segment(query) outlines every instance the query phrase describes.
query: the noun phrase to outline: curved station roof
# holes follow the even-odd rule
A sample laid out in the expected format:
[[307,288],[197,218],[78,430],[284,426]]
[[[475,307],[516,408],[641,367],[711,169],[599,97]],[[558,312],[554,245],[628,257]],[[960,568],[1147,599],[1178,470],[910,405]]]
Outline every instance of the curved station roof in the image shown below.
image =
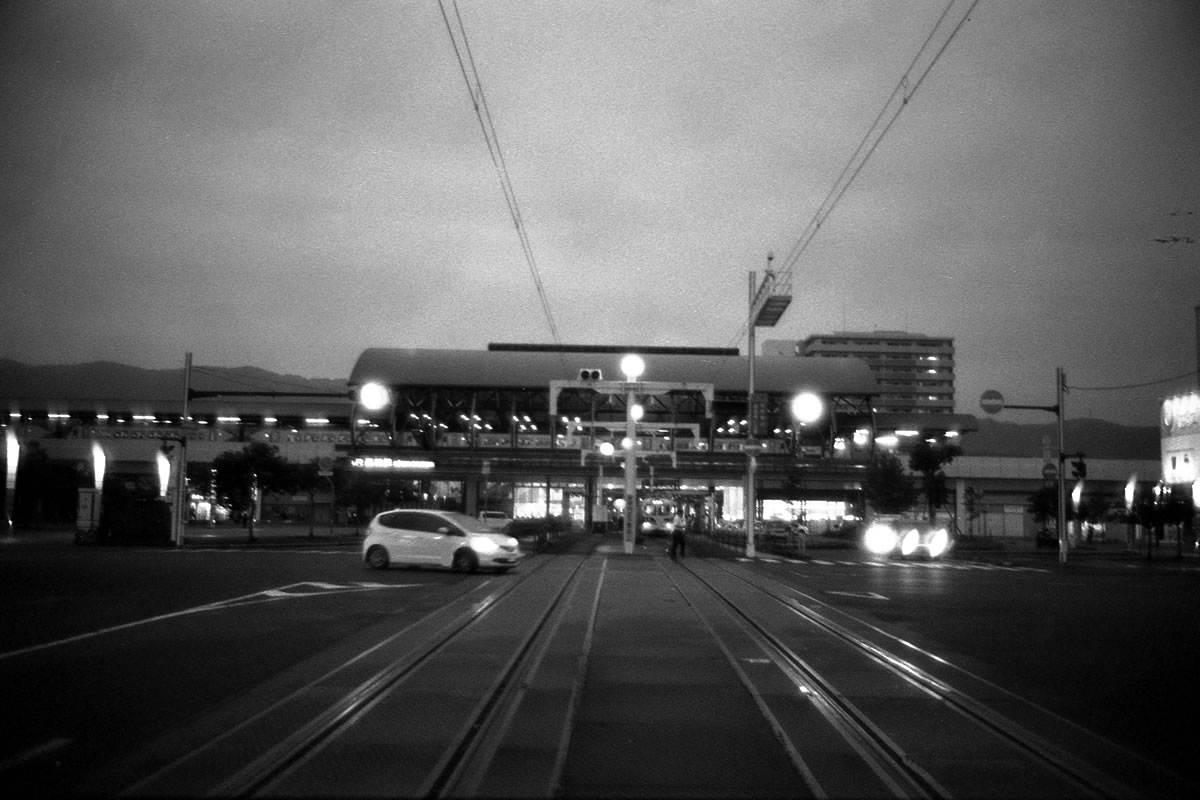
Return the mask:
[[[744,392],[748,389],[749,360],[746,356],[706,353],[654,352],[654,348],[630,348],[621,352],[569,351],[449,350],[435,349],[369,348],[360,355],[347,382],[354,388],[376,381],[388,386],[469,387],[524,389],[547,387],[553,380],[578,379],[581,370],[600,370],[602,380],[624,380],[619,364],[625,353],[639,353],[645,362],[645,371],[639,380],[687,383],[713,383],[715,391]],[[879,394],[878,383],[865,362],[856,359],[783,356],[755,357],[755,391],[783,394],[806,390],[832,395],[871,396]]]

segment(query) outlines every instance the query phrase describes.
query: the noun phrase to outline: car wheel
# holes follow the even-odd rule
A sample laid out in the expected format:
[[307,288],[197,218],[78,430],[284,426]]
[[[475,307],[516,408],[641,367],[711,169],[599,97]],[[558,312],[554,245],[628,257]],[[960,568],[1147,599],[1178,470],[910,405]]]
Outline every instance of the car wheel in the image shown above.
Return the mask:
[[475,554],[468,550],[462,550],[455,554],[452,564],[452,568],[456,571],[473,573],[478,570],[478,560]]
[[389,565],[389,557],[385,547],[378,545],[374,545],[368,550],[366,558],[368,565],[374,569],[386,569]]

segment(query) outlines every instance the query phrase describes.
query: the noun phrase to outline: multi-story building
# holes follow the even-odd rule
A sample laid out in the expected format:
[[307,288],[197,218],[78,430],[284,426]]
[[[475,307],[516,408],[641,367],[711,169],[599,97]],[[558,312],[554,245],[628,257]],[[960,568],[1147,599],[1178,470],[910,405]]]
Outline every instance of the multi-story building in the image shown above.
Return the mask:
[[857,358],[866,363],[878,381],[879,393],[872,401],[877,412],[911,414],[954,413],[954,340],[950,337],[936,337],[897,331],[874,331],[870,332],[839,332],[813,335],[800,342],[772,340],[764,343],[764,353],[812,357]]

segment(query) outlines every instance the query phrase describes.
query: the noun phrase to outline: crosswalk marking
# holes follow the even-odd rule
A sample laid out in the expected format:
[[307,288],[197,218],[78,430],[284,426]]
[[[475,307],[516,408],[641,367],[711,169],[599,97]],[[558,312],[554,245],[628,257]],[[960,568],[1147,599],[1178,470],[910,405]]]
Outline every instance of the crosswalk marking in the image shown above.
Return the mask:
[[825,567],[832,566],[870,567],[885,569],[920,569],[943,570],[978,571],[1035,572],[1044,573],[1051,571],[1043,568],[1025,566],[1003,565],[980,562],[930,561],[879,560],[862,560],[858,561],[844,560],[800,559],[783,557],[761,556],[751,559],[743,556],[736,559],[740,561],[754,561],[773,564],[783,563],[803,566],[812,565]]

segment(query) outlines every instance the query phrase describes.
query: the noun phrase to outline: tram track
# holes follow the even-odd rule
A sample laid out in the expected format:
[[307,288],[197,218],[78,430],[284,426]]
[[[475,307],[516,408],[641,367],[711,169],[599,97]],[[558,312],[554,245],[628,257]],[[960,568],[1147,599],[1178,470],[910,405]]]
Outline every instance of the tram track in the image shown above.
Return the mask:
[[[446,608],[434,612],[343,659],[337,666],[226,730],[196,744],[123,792],[124,796],[204,796],[243,797],[305,794],[455,796],[484,785],[507,728],[519,723],[521,700],[536,688],[538,669],[555,658],[581,659],[594,609],[603,562],[571,555],[544,559],[511,577],[487,582]],[[441,690],[448,705],[447,737],[439,731],[436,755],[426,747],[396,746],[391,753],[381,753],[380,768],[347,775],[337,761],[389,715],[393,725],[405,726],[406,715],[395,715],[397,698],[406,693],[420,701]],[[465,654],[475,653],[476,667],[465,681],[457,681]],[[451,683],[438,689],[439,674]],[[377,740],[362,746],[376,753]],[[487,642],[486,652],[479,653],[479,642]],[[588,598],[586,586],[598,587]],[[542,780],[553,785],[553,773]],[[561,636],[571,626],[571,637]]]
[[[714,559],[623,561],[620,581],[608,581],[609,559],[578,552],[530,559],[519,574],[481,582],[449,604],[392,632],[382,626],[355,640],[353,648],[324,654],[329,669],[268,701],[244,704],[254,712],[221,730],[210,723],[158,749],[175,754],[124,792],[126,796],[272,797],[277,796],[559,796],[569,789],[586,792],[588,776],[575,770],[573,784],[564,785],[571,750],[598,622],[606,621],[607,641],[637,607],[676,605],[675,627],[692,616],[723,655],[769,727],[762,741],[776,740],[795,771],[796,796],[928,798],[1034,796],[1105,797],[1193,796],[1180,778],[1152,771],[1158,768],[996,686],[755,568]],[[694,708],[667,712],[703,720],[703,697]],[[607,752],[597,746],[594,714],[589,753]],[[791,788],[790,769],[783,767],[783,784]],[[646,581],[650,591],[629,593]],[[231,720],[228,708],[213,718]]]
[[[1191,787],[1140,757],[929,654],[925,654],[961,676],[969,676],[991,696],[999,694],[1006,707],[1025,706],[1023,718],[1070,737],[1076,748],[1088,753],[1088,760],[958,688],[942,677],[814,610],[793,587],[742,567],[706,560],[683,568],[694,584],[675,583],[701,615],[703,603],[697,600],[696,586],[719,603],[722,611],[793,683],[798,694],[811,702],[893,796],[945,798],[983,794],[1017,792],[1011,796],[1050,795],[1081,797],[1191,796]],[[788,727],[781,714],[760,702],[782,741],[801,754],[798,769],[807,776],[816,796],[838,796],[842,791],[827,792],[821,781],[839,779],[818,772],[805,758],[802,742],[812,732]],[[933,753],[923,742],[924,737],[945,741],[967,755]],[[1115,777],[1094,764],[1121,765],[1123,777]],[[904,716],[926,715],[923,725],[906,724]],[[870,688],[871,675],[878,675],[879,686],[891,685],[888,690]],[[763,695],[762,690],[743,674],[752,693]],[[927,730],[931,722],[954,732]],[[904,707],[903,714],[888,708],[890,704]],[[808,630],[798,635],[797,623]],[[846,675],[856,676],[848,686]]]

